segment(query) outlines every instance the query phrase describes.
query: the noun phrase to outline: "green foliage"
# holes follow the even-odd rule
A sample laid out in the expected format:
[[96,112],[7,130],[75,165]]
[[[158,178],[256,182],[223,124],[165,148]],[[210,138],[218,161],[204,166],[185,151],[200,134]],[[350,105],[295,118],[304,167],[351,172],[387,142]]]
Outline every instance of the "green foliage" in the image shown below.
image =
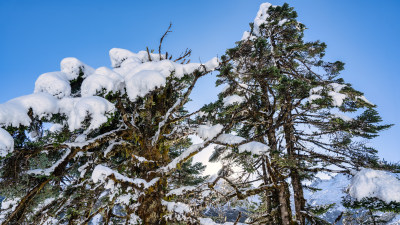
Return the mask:
[[392,201],[388,203],[374,197],[370,197],[364,198],[363,199],[359,201],[354,199],[349,196],[348,196],[344,198],[343,197],[342,203],[345,207],[355,209],[365,208],[374,211],[389,212],[400,213],[400,203]]

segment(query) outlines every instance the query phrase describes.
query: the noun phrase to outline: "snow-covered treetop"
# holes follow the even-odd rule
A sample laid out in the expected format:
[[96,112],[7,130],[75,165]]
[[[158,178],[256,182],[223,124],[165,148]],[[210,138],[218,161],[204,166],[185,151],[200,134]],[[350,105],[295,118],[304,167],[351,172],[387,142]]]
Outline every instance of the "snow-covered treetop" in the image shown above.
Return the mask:
[[[180,79],[186,74],[192,74],[195,70],[204,71],[213,71],[219,64],[217,57],[203,64],[197,63],[191,63],[183,64],[166,59],[160,60],[160,55],[143,51],[133,53],[125,49],[113,48],[110,52],[110,57],[113,68],[102,67],[94,69],[77,59],[71,57],[63,59],[60,64],[60,71],[45,73],[39,76],[35,83],[34,94],[18,97],[0,105],[0,152],[3,157],[14,150],[11,136],[3,128],[10,126],[16,127],[23,126],[29,126],[33,118],[49,120],[54,114],[59,114],[67,118],[66,124],[61,124],[69,127],[70,132],[83,127],[83,122],[89,117],[89,126],[85,128],[87,132],[98,128],[107,121],[107,116],[115,111],[115,106],[103,97],[109,93],[118,93],[122,95],[126,93],[131,101],[135,101],[138,97],[142,97],[159,87],[164,87],[167,77],[172,76]],[[78,79],[83,79],[81,86],[74,86]]]

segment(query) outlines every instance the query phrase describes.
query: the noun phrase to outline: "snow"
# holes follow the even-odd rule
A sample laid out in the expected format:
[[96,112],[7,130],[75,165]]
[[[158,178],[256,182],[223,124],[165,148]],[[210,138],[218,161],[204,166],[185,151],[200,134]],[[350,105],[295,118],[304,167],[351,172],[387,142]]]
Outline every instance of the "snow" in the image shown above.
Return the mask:
[[223,127],[222,125],[218,124],[215,125],[210,127],[211,126],[204,125],[200,125],[197,131],[198,136],[204,140],[210,140],[212,139],[222,131]]
[[179,163],[185,158],[189,156],[193,153],[197,151],[198,151],[205,146],[205,142],[201,143],[192,145],[188,148],[179,156],[175,158],[167,165],[163,167],[159,168],[159,171],[163,171],[164,172],[169,171],[172,169],[176,168]]
[[96,214],[90,221],[91,224],[93,225],[97,225],[101,224],[101,223],[103,220],[103,218],[101,214]]
[[238,144],[245,141],[247,139],[242,138],[242,137],[230,134],[222,134],[218,136],[217,141],[218,141],[225,144],[231,145]]
[[308,99],[311,101],[318,99],[321,99],[323,97],[321,95],[317,95],[313,94],[314,95],[310,95]]
[[245,98],[241,96],[235,95],[231,95],[233,96],[228,96],[223,99],[224,107],[226,107],[230,105],[236,104],[240,104],[245,101]]
[[6,210],[11,208],[11,212],[12,211],[17,207],[18,203],[20,200],[20,198],[16,198],[12,199],[4,199],[1,203],[1,211]]
[[104,157],[106,157],[109,152],[112,151],[115,145],[119,145],[123,143],[123,141],[117,141],[119,142],[114,142],[109,145],[104,152]]
[[329,85],[333,90],[334,91],[329,91],[328,94],[333,100],[332,104],[335,106],[340,107],[343,103],[343,102],[346,97],[346,95],[341,93],[339,93],[342,89],[343,88],[347,86],[343,84],[334,83],[330,83]]
[[316,93],[322,93],[320,92],[324,89],[323,88],[322,86],[319,86],[315,87],[311,89],[310,88],[309,95],[312,95]]
[[339,118],[346,122],[354,120],[348,116],[347,116],[343,114],[336,113],[332,115],[335,116],[333,117]]
[[168,211],[173,212],[180,214],[189,213],[191,212],[191,210],[188,205],[185,204],[180,202],[170,202],[163,200],[162,201],[162,205],[166,206]]
[[57,112],[58,109],[57,104],[57,99],[50,95],[46,93],[37,93],[33,94],[22,96],[11,100],[7,103],[18,105],[22,107],[25,111],[25,113],[28,113],[29,109],[32,109],[33,115],[35,115],[39,117],[39,119],[48,114],[58,113]]
[[57,112],[57,99],[50,95],[46,93],[37,93],[16,98],[9,101],[0,105],[0,124],[7,126],[12,126],[17,127],[20,125],[28,126],[32,121],[28,115],[29,109],[32,109],[33,116],[37,116],[41,118],[50,114]]
[[[118,48],[114,48],[109,51],[109,54],[111,62],[113,68],[117,68],[120,67],[121,63],[126,60],[126,59],[135,57],[135,54],[131,52],[128,50]],[[138,59],[138,63],[142,61]]]
[[113,92],[115,93],[119,91],[123,93],[124,89],[124,78],[120,75],[113,71],[105,67],[99,67],[93,74],[89,76],[82,82],[81,91],[81,95],[84,97],[90,96],[94,96],[104,90],[105,90],[105,93]]
[[83,77],[86,77],[94,72],[94,69],[75,58],[72,57],[68,57],[63,59],[60,64],[61,70],[62,73],[63,71],[66,75],[68,80],[72,80],[77,79],[81,71],[82,73],[83,71]]
[[[338,107],[342,106],[344,100],[347,96],[344,94],[339,92],[347,85],[335,83],[330,83],[327,87],[328,91],[327,93],[332,99],[332,105]],[[323,88],[322,86],[318,86],[311,89],[310,88],[309,94],[309,98],[308,96],[309,101],[311,101],[322,98],[321,94],[323,90]]]
[[92,177],[91,177],[94,183],[103,182],[104,182],[106,177],[111,176],[109,175],[114,174],[115,178],[118,180],[119,180],[132,183],[134,182],[133,179],[127,177],[105,166],[101,165],[97,165],[94,169],[92,173]]
[[329,176],[329,179],[324,179],[327,177],[320,178],[313,182],[310,186],[320,189],[322,189],[314,192],[306,188],[304,193],[308,203],[312,206],[325,205],[335,203],[335,210],[343,211],[345,208],[341,203],[342,199],[345,195],[344,190],[349,184],[349,179],[346,175],[338,174],[332,177]]
[[287,19],[283,19],[278,22],[278,26],[281,26],[288,21]]
[[70,131],[81,128],[82,127],[82,123],[86,118],[89,115],[91,119],[90,124],[88,128],[90,130],[98,128],[104,123],[107,122],[107,118],[106,113],[112,113],[115,109],[114,105],[105,99],[97,96],[89,96],[91,97],[75,98],[64,98],[59,101],[60,112],[65,114],[68,118],[68,123]]
[[[214,222],[211,218],[199,218],[200,224],[201,225],[233,225],[236,223],[231,222],[219,223]],[[237,223],[237,225],[245,225],[245,223]]]
[[[268,9],[272,6],[273,7],[270,3],[265,3],[261,4],[253,23],[254,23],[253,34],[253,36],[249,31],[245,31],[242,36],[241,40],[248,40],[246,39],[252,40],[256,38],[254,37],[260,35],[260,31],[259,27],[267,22],[266,20],[269,18],[269,14],[267,13]],[[280,23],[282,23],[280,22],[286,19],[284,19],[279,22]],[[283,23],[278,25],[281,25],[285,22],[282,22]]]
[[113,174],[117,180],[123,181],[124,182],[128,182],[134,184],[138,186],[142,186],[146,189],[154,185],[159,179],[159,177],[153,179],[149,182],[147,182],[143,179],[138,178],[134,179],[125,176],[105,166],[101,165],[97,165],[94,169],[91,177],[94,183],[103,182],[105,182],[105,178]]
[[9,126],[18,127],[21,125],[27,126],[30,124],[31,120],[27,114],[25,110],[21,105],[7,102],[6,103],[0,104],[0,124],[4,126]]
[[255,19],[254,20],[254,33],[255,35],[259,35],[259,27],[263,24],[267,22],[265,21],[269,18],[269,14],[267,13],[268,9],[272,6],[270,3],[263,3],[262,5],[261,3],[259,10]]
[[197,189],[199,187],[191,186],[184,186],[176,189],[174,189],[169,192],[168,192],[166,196],[170,196],[174,195],[179,196],[185,193],[186,192],[192,191]]
[[86,168],[89,166],[89,162],[86,162],[86,163],[78,168],[78,172],[80,172],[80,178],[83,178],[87,170]]
[[400,180],[391,174],[389,172],[364,168],[355,174],[351,181],[348,191],[350,195],[358,200],[368,197],[375,197],[389,204],[392,201],[400,202]]
[[[31,108],[33,116],[37,116],[40,119],[44,117],[49,117],[54,114],[59,113],[65,114],[68,118],[69,129],[72,131],[76,129],[81,128],[81,124],[86,118],[89,115],[91,119],[89,129],[94,129],[100,127],[103,123],[107,122],[107,118],[106,113],[110,113],[114,111],[114,105],[109,102],[105,99],[97,96],[86,97],[82,98],[75,98],[65,97],[59,100],[48,93],[40,92],[32,94],[18,97],[0,105],[0,124],[4,126],[12,126],[17,127],[21,125],[29,126],[31,122],[31,118],[27,115]],[[57,126],[49,129],[53,132],[63,127],[61,125],[55,125]]]
[[4,157],[8,154],[14,151],[14,141],[12,136],[5,130],[1,128],[0,129],[0,157]]
[[340,107],[343,103],[343,102],[346,97],[346,95],[344,94],[333,91],[329,91],[328,94],[332,99],[333,101],[332,100],[332,105],[335,106]]
[[80,134],[82,135],[78,135],[75,139],[75,142],[80,143],[82,143],[86,141],[87,135],[83,134]]
[[357,96],[356,99],[360,99],[366,103],[371,105],[375,105],[369,101],[365,96]]
[[252,153],[253,154],[258,155],[265,154],[269,152],[269,147],[266,145],[262,143],[254,141],[247,143],[239,146],[239,153],[248,152]]
[[25,173],[29,174],[40,175],[50,176],[57,167],[67,158],[71,151],[70,149],[67,149],[63,156],[49,168],[45,169],[38,169],[30,170]]
[[63,126],[64,125],[58,124],[53,124],[49,129],[50,132],[56,132],[62,130]]
[[126,84],[128,96],[129,96],[131,101],[134,101],[138,96],[143,97],[148,93],[158,87],[161,87],[165,85],[166,81],[165,75],[164,77],[159,71],[151,70],[144,70],[137,73],[135,73],[131,74],[126,77]]
[[71,87],[68,79],[68,75],[66,73],[60,72],[48,72],[50,73],[45,73],[39,76],[35,83],[35,86],[34,93],[43,92],[48,93],[58,98],[62,98],[68,96],[70,96],[71,92]]
[[212,71],[216,69],[219,65],[219,62],[217,57],[215,57],[213,58],[204,64],[204,68],[205,67],[207,71]]
[[186,74],[190,74],[197,70],[203,71],[204,69],[207,71],[214,71],[219,65],[218,59],[216,57],[212,59],[204,64],[194,63],[182,64],[174,62],[170,60],[165,60],[159,61],[159,55],[157,54],[150,53],[151,61],[148,60],[148,53],[145,51],[141,51],[137,53],[133,53],[127,50],[115,48],[110,50],[110,58],[115,72],[121,75],[124,79],[127,93],[131,101],[133,101],[138,97],[142,97],[144,96],[156,88],[164,86],[166,82],[166,78],[172,75],[177,78],[181,78]]

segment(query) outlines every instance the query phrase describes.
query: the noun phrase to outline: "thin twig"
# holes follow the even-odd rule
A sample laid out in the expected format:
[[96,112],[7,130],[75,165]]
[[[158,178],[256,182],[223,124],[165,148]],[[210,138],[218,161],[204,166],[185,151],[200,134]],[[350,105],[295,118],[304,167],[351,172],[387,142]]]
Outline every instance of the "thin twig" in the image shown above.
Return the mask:
[[167,35],[169,32],[173,32],[169,29],[171,29],[172,23],[170,23],[168,28],[161,38],[160,40],[159,49],[159,59],[162,60],[161,51],[162,44],[163,40]]

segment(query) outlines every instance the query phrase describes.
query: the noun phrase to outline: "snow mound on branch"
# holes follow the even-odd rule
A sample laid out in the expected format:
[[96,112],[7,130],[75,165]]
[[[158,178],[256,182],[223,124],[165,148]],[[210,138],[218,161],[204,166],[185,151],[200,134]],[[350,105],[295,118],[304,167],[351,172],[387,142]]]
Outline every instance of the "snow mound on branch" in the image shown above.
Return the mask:
[[262,24],[266,23],[266,21],[269,17],[270,16],[267,12],[270,7],[273,5],[269,3],[263,3],[262,5],[261,3],[259,10],[255,19],[254,20],[254,33],[258,35],[259,33],[259,28]]
[[34,93],[36,94],[32,94],[23,96],[10,100],[9,103],[10,103],[21,106],[25,111],[26,115],[28,113],[29,109],[32,109],[33,115],[37,116],[41,118],[49,114],[57,113],[58,109],[57,103],[57,99],[51,95],[50,95],[46,93]]
[[83,73],[83,77],[87,77],[88,76],[94,72],[93,68],[85,64],[79,60],[73,57],[69,57],[63,59],[60,64],[61,70],[61,72],[63,72],[67,75],[67,79],[69,80],[73,80],[77,78],[81,72]]
[[224,107],[226,107],[230,105],[236,104],[240,104],[245,101],[245,98],[238,95],[231,95],[233,96],[228,96],[223,99]]
[[339,93],[346,85],[336,83],[332,83],[328,85],[334,90],[328,92],[328,94],[333,100],[332,104],[335,106],[340,107],[343,103],[344,100],[347,96],[345,94]]
[[265,154],[269,152],[269,147],[266,145],[260,142],[253,141],[239,146],[238,151],[239,149],[239,153],[248,152],[252,153],[253,154],[258,155]]
[[389,204],[392,201],[400,202],[400,180],[394,176],[387,172],[383,171],[364,168],[358,172],[352,179],[350,185],[348,189],[350,195],[358,200],[368,197],[375,197]]
[[16,98],[9,101],[0,105],[0,124],[7,126],[12,126],[17,127],[21,125],[27,126],[31,123],[31,119],[28,115],[29,110],[32,109],[33,116],[37,116],[40,118],[49,115],[53,113],[57,113],[57,99],[50,95],[46,93],[37,93]]
[[34,92],[35,93],[43,92],[48,93],[58,98],[62,98],[65,97],[70,96],[71,92],[71,87],[68,78],[67,74],[62,72],[48,72],[50,73],[45,73],[39,76],[35,83],[35,87]]
[[97,165],[94,169],[91,177],[94,183],[103,182],[106,180],[104,179],[113,174],[117,180],[133,183],[133,179],[127,177],[121,174],[116,171],[112,170],[112,169],[102,165]]
[[170,196],[175,195],[179,196],[185,193],[186,192],[192,191],[197,189],[199,187],[191,186],[185,186],[175,189],[172,190],[166,194],[166,196]]
[[131,51],[125,49],[117,48],[112,48],[109,52],[109,54],[111,62],[113,68],[117,68],[121,66],[122,62],[126,61],[128,59],[135,61],[135,62],[140,63],[146,60],[147,54],[147,52],[143,51],[139,52],[139,54],[132,53]]
[[[330,83],[327,87],[328,91],[327,93],[332,99],[332,105],[338,107],[342,106],[342,105],[347,95],[339,92],[347,85],[335,83]],[[311,89],[310,90],[308,100],[311,101],[318,99],[321,99],[322,97],[321,95],[324,89],[322,86],[318,86]]]
[[245,40],[249,39],[251,40],[255,38],[255,36],[259,36],[260,35],[260,31],[259,27],[263,24],[267,23],[267,21],[266,21],[269,17],[270,16],[267,12],[270,7],[276,7],[271,5],[273,4],[268,3],[265,3],[261,4],[258,12],[254,20],[253,36],[249,31],[246,31],[244,32],[241,40]]
[[160,178],[158,177],[155,178],[148,182],[147,182],[143,179],[138,178],[134,179],[127,177],[116,171],[112,170],[112,169],[102,165],[97,165],[94,169],[91,177],[93,182],[96,183],[101,182],[105,182],[105,180],[108,176],[113,175],[114,175],[115,179],[125,182],[128,182],[134,184],[138,186],[142,186],[146,189],[154,185]]
[[133,102],[138,96],[143,97],[148,93],[158,87],[164,86],[166,82],[166,78],[160,72],[152,70],[144,70],[130,76],[127,76],[126,81],[127,92],[130,97],[130,98]]
[[98,128],[104,123],[107,122],[107,118],[106,113],[112,113],[115,109],[114,105],[105,99],[97,96],[89,96],[91,97],[75,98],[64,98],[59,101],[60,112],[68,116],[68,120],[69,130],[72,131],[78,129],[82,127],[82,123],[89,115],[91,119],[90,124],[88,128],[90,130]]
[[14,151],[14,140],[12,136],[5,130],[1,128],[0,129],[0,157],[4,157],[8,154]]
[[245,141],[245,139],[239,136],[234,135],[230,134],[222,134],[218,136],[217,141],[221,142],[222,143],[230,145],[237,144],[241,143],[241,142]]
[[170,202],[163,200],[162,201],[162,205],[166,206],[168,211],[173,212],[180,214],[190,213],[191,211],[190,207],[186,204],[179,202]]
[[1,104],[0,105],[0,124],[4,126],[9,126],[18,127],[21,125],[27,126],[30,124],[31,120],[27,114],[25,110],[21,105],[8,102]]
[[117,91],[123,92],[124,88],[124,80],[122,76],[109,69],[105,67],[100,67],[91,75],[86,78],[83,82],[81,88],[81,95],[84,97],[90,96],[94,96],[104,90],[105,90],[105,93],[112,92],[116,93]]
[[210,127],[211,126],[204,125],[200,125],[197,131],[198,136],[204,140],[210,140],[212,139],[222,131],[223,127],[222,125],[218,124],[215,125]]
[[[110,57],[113,68],[114,66],[114,71],[124,77],[128,96],[133,102],[138,96],[142,97],[157,87],[161,87],[165,85],[167,77],[173,75],[174,77],[181,78],[186,74],[190,74],[197,70],[202,71],[214,71],[219,65],[218,59],[214,58],[204,64],[196,63],[181,64],[170,60],[160,60],[159,54],[150,54],[151,62],[146,51],[141,51],[138,53],[133,53],[127,50],[115,48],[110,50]],[[163,59],[164,55],[160,58]]]

